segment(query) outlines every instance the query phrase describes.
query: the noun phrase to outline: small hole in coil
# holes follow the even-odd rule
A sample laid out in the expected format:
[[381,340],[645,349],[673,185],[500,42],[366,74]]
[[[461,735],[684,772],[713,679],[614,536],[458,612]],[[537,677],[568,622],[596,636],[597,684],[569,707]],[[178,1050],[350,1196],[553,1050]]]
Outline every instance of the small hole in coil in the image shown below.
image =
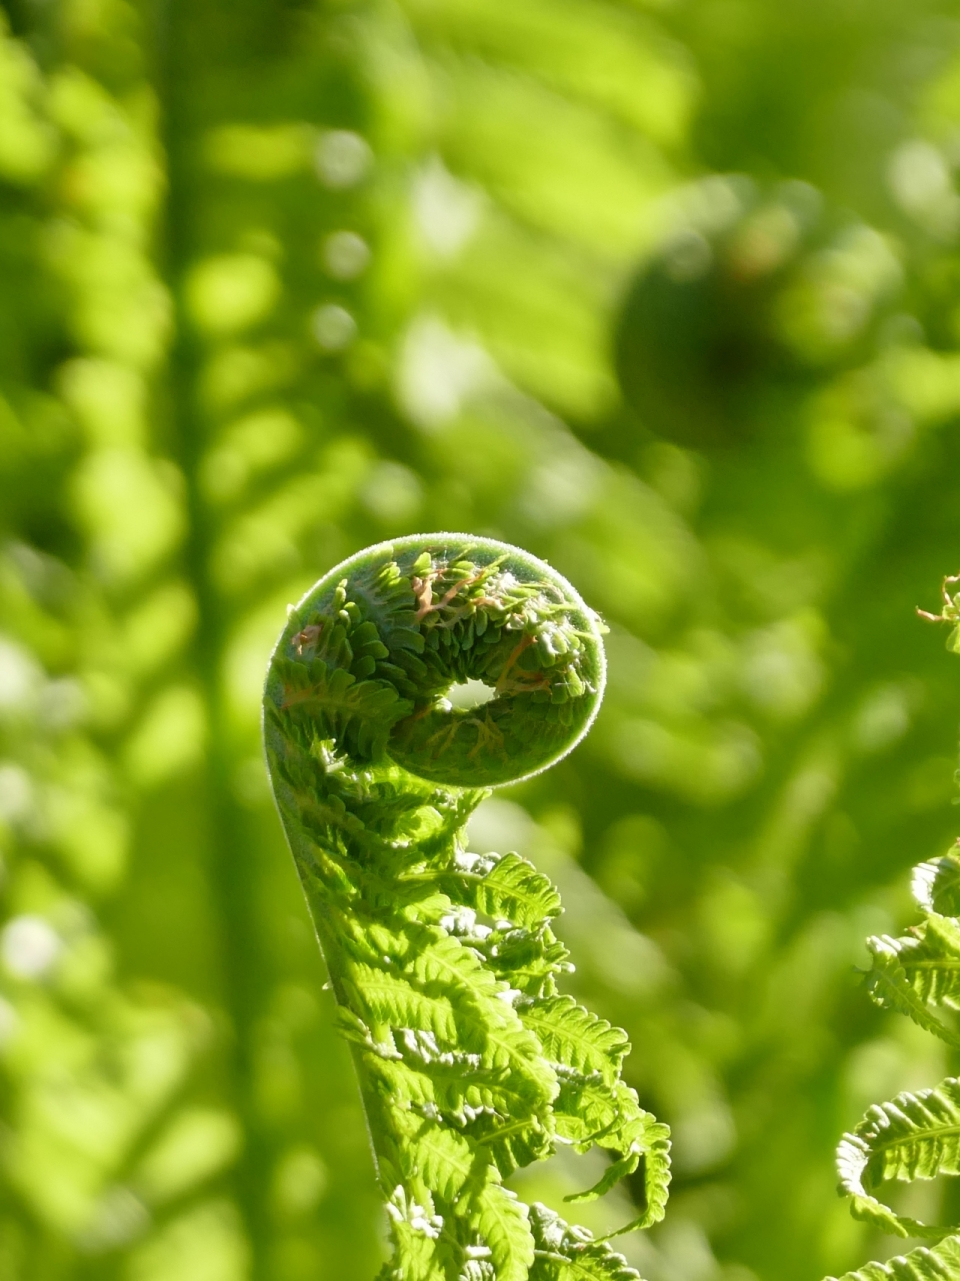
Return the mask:
[[465,681],[454,684],[446,691],[444,698],[453,708],[466,711],[479,707],[493,700],[497,694],[495,688],[478,679],[469,679]]

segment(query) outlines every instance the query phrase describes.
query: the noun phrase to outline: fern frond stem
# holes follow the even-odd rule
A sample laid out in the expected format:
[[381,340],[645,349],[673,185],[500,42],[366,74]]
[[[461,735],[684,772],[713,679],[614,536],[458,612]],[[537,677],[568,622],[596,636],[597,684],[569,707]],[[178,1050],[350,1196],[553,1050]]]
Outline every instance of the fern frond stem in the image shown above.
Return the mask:
[[[327,973],[330,988],[338,1005],[348,1008],[349,1000],[341,965],[341,949],[338,945],[336,925],[331,918],[327,904],[321,896],[305,890],[308,908],[314,926],[319,948]],[[383,1139],[386,1129],[381,1102],[372,1087],[357,1046],[348,1041],[348,1049],[352,1060],[376,1177],[381,1180],[381,1162],[386,1154]],[[295,851],[294,857],[302,883],[306,882]]]

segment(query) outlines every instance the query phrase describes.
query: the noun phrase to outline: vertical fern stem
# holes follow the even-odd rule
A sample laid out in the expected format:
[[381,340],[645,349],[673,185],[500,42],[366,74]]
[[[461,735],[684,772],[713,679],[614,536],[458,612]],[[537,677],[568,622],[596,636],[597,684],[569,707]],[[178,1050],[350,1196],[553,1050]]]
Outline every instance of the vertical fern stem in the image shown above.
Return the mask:
[[[620,1078],[628,1043],[624,1034],[557,991],[567,954],[550,927],[561,906],[551,882],[516,853],[468,853],[463,834],[468,817],[492,788],[537,774],[573,749],[593,722],[604,688],[603,624],[568,582],[547,565],[517,548],[486,538],[442,532],[405,538],[366,549],[330,571],[291,612],[269,664],[264,699],[264,740],[274,794],[327,964],[340,1028],[351,1044],[394,1247],[382,1281],[567,1281],[573,1277],[623,1281],[637,1275],[606,1243],[540,1205],[525,1206],[503,1183],[512,1172],[567,1145],[582,1153],[599,1144],[613,1156],[600,1183],[573,1199],[593,1199],[642,1165],[646,1204],[625,1231],[662,1218],[669,1179],[669,1136]],[[488,697],[471,707],[449,694],[468,682],[480,682]]]

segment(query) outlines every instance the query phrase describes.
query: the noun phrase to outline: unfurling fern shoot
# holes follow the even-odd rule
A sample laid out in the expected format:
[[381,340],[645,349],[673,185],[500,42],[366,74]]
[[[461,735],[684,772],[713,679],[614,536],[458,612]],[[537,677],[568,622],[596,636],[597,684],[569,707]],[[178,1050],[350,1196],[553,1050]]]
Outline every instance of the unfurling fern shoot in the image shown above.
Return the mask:
[[[556,991],[567,954],[550,927],[561,906],[551,882],[517,854],[469,853],[463,843],[464,824],[491,787],[529,777],[567,754],[588,730],[602,698],[605,670],[600,621],[561,575],[523,551],[489,539],[442,533],[405,538],[366,549],[329,572],[292,611],[270,662],[265,691],[264,733],[274,793],[328,968],[341,1028],[351,1044],[395,1249],[382,1281],[626,1281],[637,1276],[609,1246],[540,1205],[526,1206],[503,1185],[508,1174],[567,1145],[582,1152],[597,1144],[615,1154],[602,1181],[580,1198],[597,1196],[643,1164],[645,1207],[631,1227],[646,1227],[662,1218],[669,1178],[667,1129],[644,1110],[619,1075],[628,1044],[624,1033]],[[447,692],[468,681],[483,682],[493,697],[473,709],[451,705]]]

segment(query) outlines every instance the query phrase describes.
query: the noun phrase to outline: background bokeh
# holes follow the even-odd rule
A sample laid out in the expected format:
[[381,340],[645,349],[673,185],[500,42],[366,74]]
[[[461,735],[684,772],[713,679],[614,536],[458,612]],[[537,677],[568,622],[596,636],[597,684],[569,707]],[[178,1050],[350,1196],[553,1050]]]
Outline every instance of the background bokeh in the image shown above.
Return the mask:
[[[525,852],[561,883],[576,992],[632,1035],[627,1077],[676,1134],[676,1188],[664,1226],[621,1245],[649,1281],[814,1281],[888,1252],[836,1199],[832,1147],[868,1104],[955,1068],[923,1033],[872,1008],[857,983],[863,936],[908,922],[908,868],[953,841],[960,671],[912,608],[932,607],[960,552],[960,13],[945,0],[9,0],[0,7],[0,1074],[0,1281],[362,1281],[380,1266],[382,1230],[359,1104],[300,893],[267,792],[257,729],[261,676],[286,606],[338,560],[371,541],[424,528],[465,529],[519,543],[555,564],[610,621],[610,695],[589,741],[550,773],[485,802],[471,831],[477,845]],[[524,1179],[525,1194],[555,1203],[584,1178],[558,1159]],[[592,1228],[612,1227],[630,1216],[627,1191],[583,1212]]]

